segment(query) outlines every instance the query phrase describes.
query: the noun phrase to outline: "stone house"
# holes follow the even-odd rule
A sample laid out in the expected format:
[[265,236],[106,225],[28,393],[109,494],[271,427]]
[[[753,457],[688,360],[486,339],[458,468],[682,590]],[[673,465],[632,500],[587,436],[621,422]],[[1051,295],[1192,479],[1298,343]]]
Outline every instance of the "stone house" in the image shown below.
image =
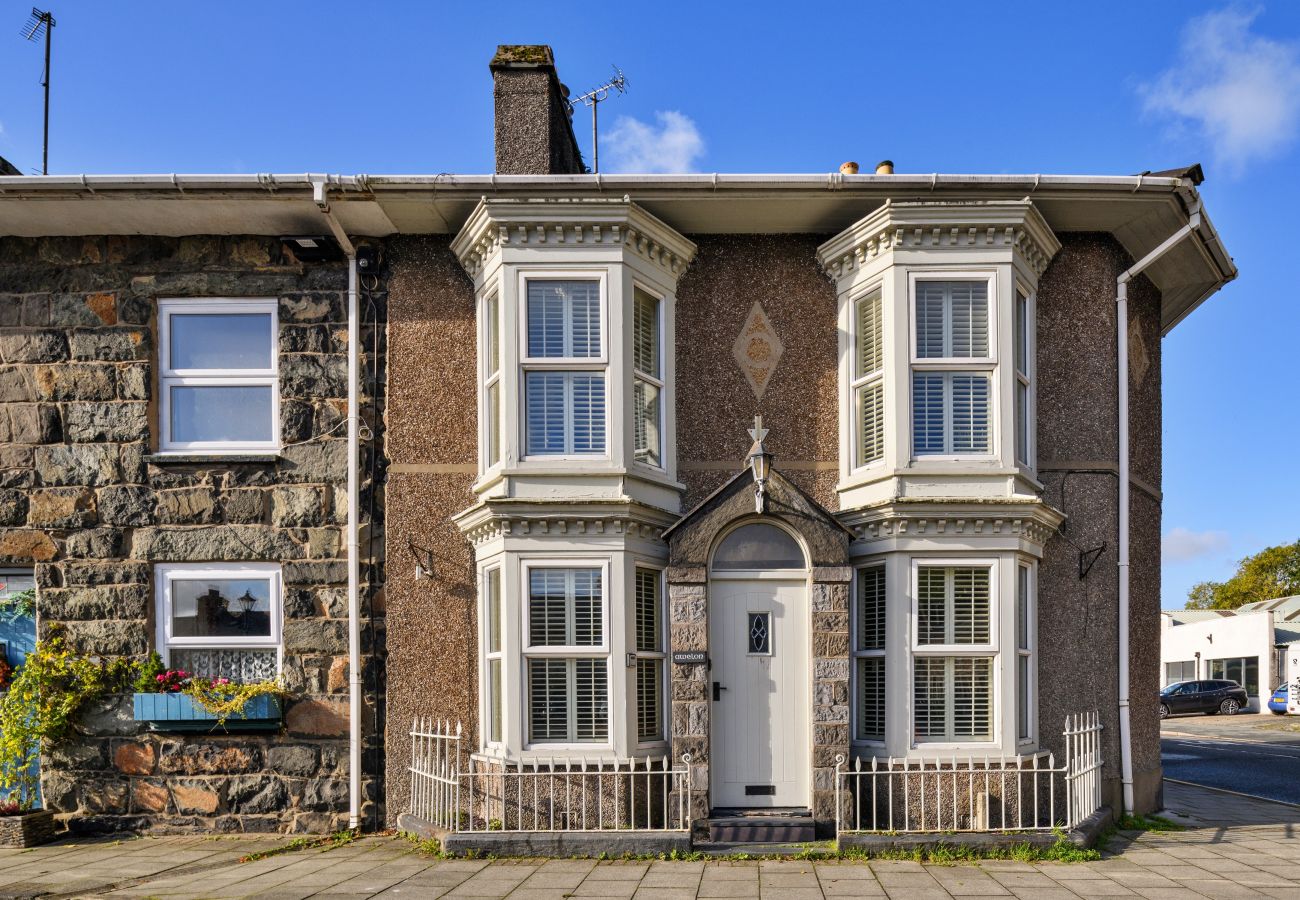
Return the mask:
[[[279,672],[293,693],[282,732],[255,738],[145,734],[120,702],[95,713],[76,742],[43,759],[47,802],[86,827],[325,828],[348,820],[392,823],[429,798],[419,733],[434,719],[461,723],[456,772],[483,772],[502,817],[457,807],[451,824],[525,830],[523,802],[505,809],[504,788],[562,757],[603,772],[664,759],[689,832],[727,834],[721,811],[783,811],[788,835],[830,834],[845,822],[843,769],[863,760],[924,767],[952,759],[1044,760],[1065,754],[1066,715],[1097,711],[1100,799],[1113,809],[1157,809],[1161,773],[1155,711],[1159,598],[1161,337],[1237,273],[1200,203],[1200,167],[1134,176],[827,174],[823,175],[586,175],[549,48],[509,47],[493,59],[497,173],[473,176],[56,176],[0,178],[0,398],[6,406],[0,563],[35,569],[42,628],[57,620],[85,653],[136,656],[155,646],[210,667]],[[224,581],[225,595],[262,585],[263,640],[186,646],[175,624]],[[988,798],[949,809],[968,829],[993,828]],[[559,810],[561,831],[576,828],[587,799]]]

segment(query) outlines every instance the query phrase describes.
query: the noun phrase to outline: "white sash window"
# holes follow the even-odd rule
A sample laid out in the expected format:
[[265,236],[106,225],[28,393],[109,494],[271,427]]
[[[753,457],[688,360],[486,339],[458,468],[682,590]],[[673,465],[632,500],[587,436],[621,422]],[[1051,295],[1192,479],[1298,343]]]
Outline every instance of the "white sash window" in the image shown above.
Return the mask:
[[635,574],[635,631],[637,740],[641,743],[656,743],[666,740],[664,713],[666,646],[660,571],[637,567]]
[[854,694],[857,701],[855,737],[858,741],[880,743],[885,741],[886,703],[886,629],[887,589],[885,564],[858,569],[856,578],[854,643],[853,647],[856,687]]
[[852,389],[856,426],[856,466],[866,466],[884,459],[885,435],[885,396],[882,295],[878,288],[855,303],[853,325],[856,343]]
[[987,279],[942,281],[919,279],[914,282],[915,343],[912,368],[912,456],[986,456],[993,452],[992,393],[993,358],[990,334],[990,283]]
[[525,660],[528,685],[528,732],[530,744],[608,743],[609,739],[609,682],[606,625],[605,571],[603,567],[565,567],[534,565],[526,568]]
[[663,466],[662,417],[662,400],[664,389],[662,366],[660,313],[661,301],[638,286],[634,291],[633,312],[633,405],[634,459],[659,468]]
[[996,643],[992,565],[920,565],[914,567],[913,730],[916,741],[950,743],[994,741],[994,666]]
[[533,278],[527,279],[524,345],[525,449],[526,456],[584,456],[605,454],[607,434],[607,362],[604,350],[604,319],[601,280],[560,280]]

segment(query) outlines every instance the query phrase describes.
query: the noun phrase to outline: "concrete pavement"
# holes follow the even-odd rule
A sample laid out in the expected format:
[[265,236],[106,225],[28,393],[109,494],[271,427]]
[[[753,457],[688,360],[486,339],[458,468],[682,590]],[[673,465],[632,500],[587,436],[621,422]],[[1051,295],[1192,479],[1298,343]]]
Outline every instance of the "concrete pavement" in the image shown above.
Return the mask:
[[240,855],[284,845],[285,837],[162,837],[68,842],[25,851],[0,850],[0,896],[173,898],[177,899],[262,897],[271,900],[468,897],[555,900],[562,898],[684,898],[761,897],[794,900],[843,897],[940,898],[983,896],[1021,897],[1042,900],[1120,896],[1158,898],[1300,897],[1300,809],[1185,785],[1167,784],[1167,803],[1188,815],[1185,832],[1117,833],[1100,861],[1079,863],[1025,863],[997,860],[955,866],[906,861],[711,860],[707,861],[447,860],[424,854],[402,838],[377,836],[332,849],[306,849],[240,864]]

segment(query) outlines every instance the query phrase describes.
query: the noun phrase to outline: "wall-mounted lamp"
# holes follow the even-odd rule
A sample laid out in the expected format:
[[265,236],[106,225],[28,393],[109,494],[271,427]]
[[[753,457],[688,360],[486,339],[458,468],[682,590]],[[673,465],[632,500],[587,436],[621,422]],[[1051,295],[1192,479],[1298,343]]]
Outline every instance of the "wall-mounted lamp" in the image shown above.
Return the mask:
[[761,515],[766,512],[767,502],[766,483],[770,473],[772,456],[766,449],[763,442],[768,432],[763,426],[761,415],[756,415],[753,428],[747,430],[753,441],[746,457],[755,481],[755,492],[756,512]]
[[432,550],[418,547],[408,539],[408,551],[416,558],[415,575],[417,580],[424,577],[433,578],[433,568],[434,555]]

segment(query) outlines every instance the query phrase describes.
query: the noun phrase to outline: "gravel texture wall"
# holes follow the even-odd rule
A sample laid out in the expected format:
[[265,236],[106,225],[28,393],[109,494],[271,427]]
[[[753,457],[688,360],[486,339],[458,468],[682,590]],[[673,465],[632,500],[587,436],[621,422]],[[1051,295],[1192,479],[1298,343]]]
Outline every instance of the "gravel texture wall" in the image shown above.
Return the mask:
[[[149,735],[133,719],[129,694],[107,699],[83,719],[76,737],[48,752],[41,767],[45,802],[78,830],[138,829],[327,831],[346,823],[348,801],[346,572],[343,530],[346,513],[346,270],[343,263],[301,265],[269,238],[201,236],[13,239],[0,240],[0,564],[35,567],[41,634],[62,627],[75,650],[101,658],[145,656],[155,644],[154,565],[163,562],[267,561],[284,564],[284,683],[294,697],[287,705],[284,732],[268,735]],[[157,457],[157,302],[158,297],[274,297],[278,302],[282,451],[264,459],[201,457],[173,460]],[[367,773],[377,772],[378,670],[368,671]],[[382,538],[382,496],[372,496],[369,468],[363,477],[362,516]],[[361,412],[377,435],[382,435],[382,396],[373,412],[368,397]],[[379,556],[362,568],[367,584],[383,581]],[[363,330],[365,371],[374,360],[374,328]],[[366,631],[369,647],[382,651],[382,620]],[[376,815],[377,785],[366,779],[367,814]],[[374,296],[371,320],[384,318],[382,291]],[[365,391],[373,397],[379,384],[367,377]]]
[[[1046,745],[1059,752],[1061,724],[1067,714],[1098,706],[1102,714],[1105,769],[1111,807],[1119,809],[1117,555],[1118,521],[1115,278],[1132,262],[1109,234],[1063,234],[1063,246],[1043,276],[1038,296],[1038,461],[1045,499],[1068,516],[1060,534],[1049,541],[1039,572],[1039,642],[1040,730]],[[1161,382],[1159,294],[1144,277],[1130,285],[1130,422],[1133,487],[1131,517],[1131,689],[1135,780],[1139,812],[1159,809],[1160,775],[1158,721],[1155,708],[1159,682]],[[1079,550],[1105,546],[1086,578],[1079,578]]]

